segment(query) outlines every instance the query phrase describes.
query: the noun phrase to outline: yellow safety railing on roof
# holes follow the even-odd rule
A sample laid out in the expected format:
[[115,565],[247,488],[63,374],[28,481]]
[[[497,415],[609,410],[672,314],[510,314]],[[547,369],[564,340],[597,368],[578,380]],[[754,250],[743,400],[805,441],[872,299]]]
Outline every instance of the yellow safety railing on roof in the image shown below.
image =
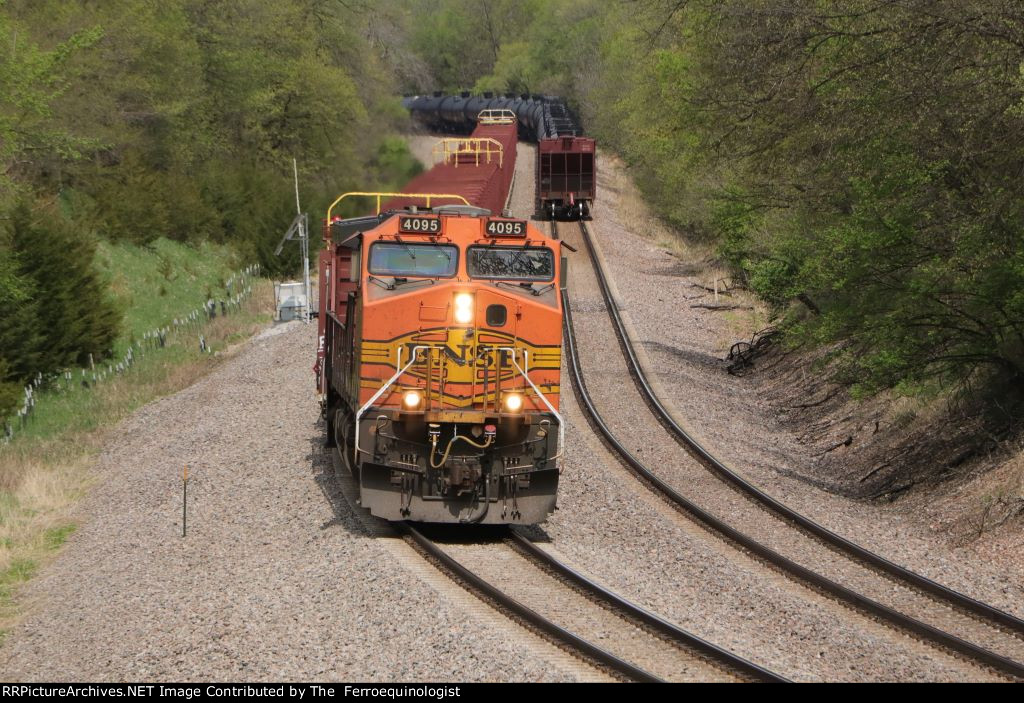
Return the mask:
[[463,196],[455,194],[434,194],[412,193],[388,192],[348,192],[341,195],[331,203],[327,211],[327,221],[330,223],[334,207],[343,200],[350,197],[376,197],[376,214],[379,214],[381,210],[381,197],[392,197],[414,199],[423,199],[427,208],[430,208],[431,199],[455,199],[459,200],[466,205],[471,205]]
[[514,123],[517,119],[515,114],[512,110],[505,108],[500,109],[486,109],[481,111],[478,115],[478,123],[486,125],[509,124]]
[[493,156],[497,156],[499,167],[503,164],[503,146],[496,139],[485,137],[470,137],[468,138],[445,138],[436,143],[432,150],[432,156],[436,162],[440,156],[446,164],[453,163],[458,168],[462,156],[473,157],[474,165],[479,166],[482,156],[486,163],[490,163]]

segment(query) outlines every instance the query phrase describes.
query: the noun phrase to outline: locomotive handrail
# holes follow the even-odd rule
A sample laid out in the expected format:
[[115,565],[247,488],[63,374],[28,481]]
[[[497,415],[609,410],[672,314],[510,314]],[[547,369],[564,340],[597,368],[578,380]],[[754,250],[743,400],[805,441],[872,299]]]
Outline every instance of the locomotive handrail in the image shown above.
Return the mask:
[[484,109],[478,113],[477,120],[479,124],[488,125],[492,125],[511,124],[517,120],[516,113],[510,109],[505,108],[499,109]]
[[410,361],[403,368],[401,365],[401,359],[403,347],[399,345],[396,351],[396,365],[397,371],[364,405],[360,407],[355,416],[354,443],[353,460],[358,463],[358,456],[361,449],[359,445],[359,425],[362,417],[366,412],[380,397],[391,386],[417,361],[417,355],[419,350],[429,348],[430,345],[416,345],[412,350]]
[[432,149],[432,157],[442,156],[444,163],[448,164],[450,159],[454,157],[454,164],[457,169],[459,162],[458,156],[467,155],[474,157],[475,165],[480,166],[480,156],[485,155],[486,163],[490,163],[492,154],[497,154],[499,167],[503,166],[503,145],[497,140],[487,137],[452,137],[439,140]]
[[[362,417],[377,400],[416,362],[419,350],[428,349],[432,345],[418,345],[412,348],[412,354],[408,363],[403,368],[401,361],[403,347],[399,346],[396,351],[396,373],[378,389],[376,393],[365,403],[358,410],[355,417],[355,438],[353,455],[354,461],[358,460],[359,451],[363,451],[359,445],[359,426]],[[516,359],[518,349],[512,347],[490,347],[490,349],[509,352],[512,364],[523,377],[559,423],[557,454],[549,460],[554,461],[561,457],[564,450],[565,422],[562,416],[554,407],[544,394],[534,383],[526,371],[518,363]],[[523,349],[524,364],[528,367],[528,350]]]
[[424,199],[426,203],[426,207],[429,208],[431,199],[457,199],[466,205],[470,205],[469,201],[464,197],[458,194],[414,193],[388,192],[348,192],[341,195],[333,201],[327,210],[327,220],[330,224],[334,207],[343,200],[350,197],[376,197],[376,214],[380,214],[381,197],[395,197],[417,199]]
[[[528,375],[527,371],[520,367],[516,360],[516,349],[513,347],[497,347],[498,350],[510,352],[510,358],[513,365],[519,372],[538,396],[547,408],[555,417],[558,421],[559,425],[558,447],[556,455],[549,460],[553,461],[557,459],[563,454],[564,443],[565,424],[562,417],[545,396],[533,382]],[[524,362],[528,368],[528,350],[522,349]]]

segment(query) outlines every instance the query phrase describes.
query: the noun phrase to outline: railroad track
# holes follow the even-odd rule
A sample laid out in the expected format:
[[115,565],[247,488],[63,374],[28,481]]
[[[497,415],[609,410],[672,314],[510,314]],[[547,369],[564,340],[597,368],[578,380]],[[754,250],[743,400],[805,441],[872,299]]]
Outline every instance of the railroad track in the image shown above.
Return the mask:
[[[682,681],[738,681],[785,682],[786,679],[690,633],[615,594],[571,568],[511,529],[477,531],[467,539],[465,532],[447,532],[448,540],[433,539],[422,529],[404,523],[396,526],[406,539],[427,558],[477,596],[585,660],[625,680],[643,682]],[[488,534],[494,538],[481,540],[479,536]]]
[[[896,564],[833,532],[768,495],[727,467],[679,424],[656,393],[641,364],[634,344],[611,293],[609,284],[585,223],[573,223],[588,254],[607,311],[631,376],[651,412],[670,436],[704,467],[730,487],[804,536],[824,546],[841,557],[869,569],[939,605],[940,613],[929,612],[927,619],[910,615],[846,586],[803,565],[744,533],[685,497],[622,445],[602,416],[585,383],[574,331],[571,306],[567,291],[562,293],[565,316],[567,361],[579,402],[591,424],[616,456],[649,488],[691,519],[802,583],[843,603],[927,642],[983,665],[1005,676],[1019,680],[1024,679],[1024,664],[946,630],[940,621],[947,619],[945,609],[970,615],[974,620],[991,628],[993,637],[998,640],[1008,633],[1018,641],[1024,633],[1024,621],[984,603],[968,597]],[[558,224],[552,222],[552,232],[558,237]]]

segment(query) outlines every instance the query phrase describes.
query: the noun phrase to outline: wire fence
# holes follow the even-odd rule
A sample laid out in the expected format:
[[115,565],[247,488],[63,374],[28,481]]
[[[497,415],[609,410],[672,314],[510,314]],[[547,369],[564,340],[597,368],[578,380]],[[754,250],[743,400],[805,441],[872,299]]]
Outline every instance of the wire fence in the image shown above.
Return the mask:
[[175,344],[185,343],[193,333],[197,336],[198,347],[201,353],[212,353],[212,349],[200,330],[219,316],[226,316],[240,311],[243,304],[253,293],[252,282],[260,273],[260,264],[253,264],[231,275],[225,283],[226,296],[216,299],[210,298],[201,307],[173,319],[163,326],[144,332],[140,339],[133,339],[123,356],[116,360],[105,360],[96,365],[90,353],[88,367],[69,369],[49,374],[38,373],[25,388],[22,407],[11,417],[4,420],[3,433],[0,437],[0,445],[7,445],[19,432],[23,432],[29,427],[42,392],[47,391],[63,393],[70,392],[76,384],[84,389],[90,389],[128,372],[148,353]]

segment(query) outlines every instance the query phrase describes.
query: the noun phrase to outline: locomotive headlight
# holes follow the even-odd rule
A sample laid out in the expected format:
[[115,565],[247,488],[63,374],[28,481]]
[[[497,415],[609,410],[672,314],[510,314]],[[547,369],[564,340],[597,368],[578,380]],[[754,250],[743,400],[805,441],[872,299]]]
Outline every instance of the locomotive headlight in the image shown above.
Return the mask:
[[464,324],[470,324],[473,320],[473,311],[474,297],[468,293],[460,293],[455,296],[454,302],[455,306],[454,311],[454,318],[457,323]]
[[523,402],[522,396],[516,393],[505,394],[503,401],[506,411],[513,413],[517,412],[522,408]]
[[403,401],[404,408],[411,410],[419,407],[422,400],[422,397],[418,390],[409,390],[404,394]]

